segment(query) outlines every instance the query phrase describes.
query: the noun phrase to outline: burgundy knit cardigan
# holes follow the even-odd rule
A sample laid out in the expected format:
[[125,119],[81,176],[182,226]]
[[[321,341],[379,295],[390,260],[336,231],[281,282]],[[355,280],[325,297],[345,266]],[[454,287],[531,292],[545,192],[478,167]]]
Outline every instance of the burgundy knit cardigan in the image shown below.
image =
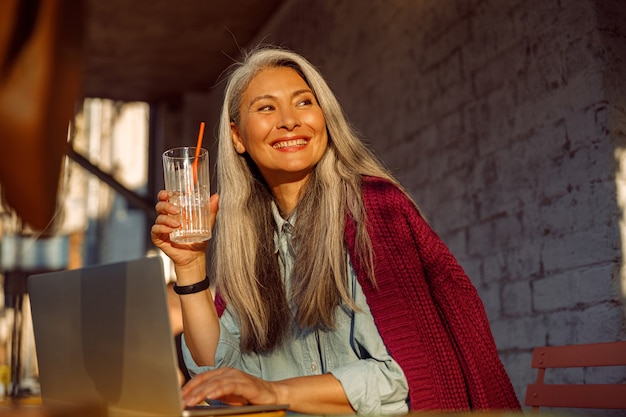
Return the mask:
[[521,410],[509,378],[499,358],[483,305],[475,288],[452,254],[420,214],[416,207],[397,187],[383,179],[369,177],[364,179],[362,189],[367,219],[367,230],[373,246],[376,289],[368,280],[355,251],[355,224],[349,220],[346,226],[346,240],[356,273],[379,331],[391,355],[400,365],[408,379],[411,410],[496,410],[501,409]]
[[[483,305],[473,285],[448,249],[422,217],[415,206],[397,187],[383,179],[367,177],[363,181],[362,190],[367,219],[367,230],[373,246],[376,288],[368,279],[355,250],[356,229],[353,220],[347,219],[345,237],[354,268],[381,336],[391,355],[402,368],[408,380],[411,410],[520,410],[520,405],[509,379],[499,358]],[[219,295],[215,301],[220,314],[226,306]]]

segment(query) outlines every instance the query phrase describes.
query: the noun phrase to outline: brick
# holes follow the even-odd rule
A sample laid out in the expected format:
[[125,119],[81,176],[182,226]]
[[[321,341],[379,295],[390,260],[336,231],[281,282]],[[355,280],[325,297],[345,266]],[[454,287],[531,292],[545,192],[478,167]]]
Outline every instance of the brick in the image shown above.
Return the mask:
[[594,72],[603,66],[595,59],[594,53],[597,53],[595,45],[600,41],[596,39],[598,35],[594,32],[575,40],[566,45],[563,52],[563,57],[564,75],[569,84],[574,80],[576,76]]
[[508,272],[507,277],[511,280],[526,280],[539,275],[542,273],[541,253],[535,249],[536,244],[532,242],[538,239],[530,239],[520,244],[519,247],[509,249],[505,253]]
[[559,8],[559,2],[555,1],[531,1],[525,3],[524,7],[520,7],[514,10],[512,14],[512,18],[515,22],[516,26],[521,33],[528,34],[532,34],[535,36],[546,33],[550,33],[552,28],[558,23],[563,13]]
[[593,1],[567,0],[560,0],[559,4],[561,9],[558,28],[569,36],[564,36],[565,39],[569,39],[576,34],[587,34],[598,26],[598,11],[602,4],[609,3],[605,1],[599,4]]
[[[463,59],[469,71],[473,71],[477,68],[481,67],[486,63],[497,61],[497,57],[501,52],[509,49],[521,39],[516,28],[510,8],[511,2],[507,1],[506,4],[491,2],[483,2],[477,5],[471,12],[470,24],[471,38],[463,47],[464,54]],[[484,24],[484,22],[489,22],[489,24]],[[498,74],[498,78],[502,74]]]
[[516,82],[512,85],[517,104],[522,104],[528,102],[532,102],[536,103],[538,99],[547,96],[564,87],[566,83],[564,78],[562,58],[560,54],[548,55],[540,60],[531,60],[526,69],[526,73],[519,77]]
[[568,235],[566,240],[561,236],[552,237],[547,235],[544,239],[543,250],[543,262],[545,270],[548,273],[560,270],[564,268],[571,268],[582,267],[597,264],[603,262],[613,262],[619,254],[617,248],[619,244],[609,232],[604,230],[586,230],[588,231],[578,232],[574,231]]
[[482,279],[485,284],[488,284],[501,281],[508,277],[509,277],[509,266],[505,251],[501,250],[495,250],[488,253],[483,256],[483,272]]
[[623,311],[619,308],[615,308],[614,304],[606,302],[587,308],[575,310],[567,310],[554,312],[545,316],[549,335],[548,345],[553,345],[576,344],[602,342],[621,340],[621,332],[620,327],[623,320]]
[[614,291],[615,267],[611,262],[607,264],[578,269],[535,280],[532,284],[533,292],[533,306],[536,311],[546,312],[558,310],[579,305],[589,305],[617,299],[617,295]]
[[[496,90],[508,90],[510,86],[514,84],[519,76],[525,72],[527,64],[527,59],[524,53],[524,46],[521,40],[497,55],[495,58],[488,61],[474,69],[469,70],[469,75],[472,80],[475,93],[478,97],[482,97]],[[465,48],[464,58],[472,53]]]
[[583,382],[589,384],[603,384],[626,383],[626,366],[614,366],[610,367],[591,367],[584,370]]
[[485,255],[493,250],[493,242],[498,242],[498,247],[504,249],[517,246],[517,237],[521,235],[521,224],[517,218],[502,214],[478,223],[468,225],[468,247],[470,253]]
[[606,342],[618,340],[622,340],[623,336],[622,328],[624,321],[624,314],[623,305],[612,302],[604,302],[590,307],[584,311],[584,317],[580,324],[581,343]]
[[477,290],[482,301],[488,318],[490,322],[501,319],[502,317],[502,306],[500,294],[500,285],[494,284],[495,285],[485,286],[486,285],[477,286]]
[[502,299],[502,307],[504,315],[511,317],[515,317],[526,316],[530,314],[532,309],[531,290],[529,281],[521,281],[519,282],[507,283],[503,284]]
[[508,373],[515,391],[518,398],[522,403],[525,396],[527,385],[535,381],[536,379],[536,370],[531,368],[532,354],[530,350],[526,351],[516,352],[499,351],[499,355],[507,373]]
[[478,139],[478,150],[480,156],[490,154],[495,150],[508,146],[510,135],[510,123],[514,120],[513,116],[515,107],[514,97],[511,91],[505,88],[501,88],[492,92],[483,98],[479,99],[475,104],[471,104],[466,107],[466,111],[469,111],[472,123],[468,128]]
[[457,229],[440,236],[441,238],[446,244],[451,251],[453,253],[459,257],[466,253],[466,241],[467,243],[466,233],[465,229]]
[[[464,123],[463,116],[461,112],[456,111],[442,116],[440,120],[436,122],[437,136],[437,144],[441,147],[447,147],[455,142],[464,131]],[[455,152],[452,149],[450,153]]]
[[[422,47],[425,52],[421,60],[421,67],[425,70],[442,63],[453,51],[458,50],[467,42],[470,37],[470,22],[467,18],[459,17],[455,17],[454,24],[434,24],[430,27],[424,27],[425,34]],[[436,12],[449,12],[453,8],[436,8]],[[442,18],[438,16],[435,18]]]
[[507,319],[496,320],[491,323],[492,331],[497,337],[497,345],[500,350],[519,349],[531,349],[537,346],[545,345],[548,331],[548,329],[542,317],[524,317],[513,320]]
[[584,382],[584,370],[581,368],[567,368],[565,369],[551,369],[546,371],[544,382],[550,384],[576,384]]
[[452,252],[474,286],[478,288],[478,287],[483,288],[481,285],[481,278],[482,260],[475,258],[471,258],[459,256],[454,252]]

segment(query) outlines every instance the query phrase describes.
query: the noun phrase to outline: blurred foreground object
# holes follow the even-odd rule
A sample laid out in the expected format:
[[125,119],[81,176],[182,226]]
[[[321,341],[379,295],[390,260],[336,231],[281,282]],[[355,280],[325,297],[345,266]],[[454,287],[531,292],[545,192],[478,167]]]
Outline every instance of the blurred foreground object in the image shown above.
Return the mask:
[[0,181],[4,202],[14,210],[24,223],[37,230],[44,230],[54,217],[57,205],[57,194],[62,164],[67,145],[68,126],[74,110],[74,105],[82,87],[84,15],[84,1],[58,0],[1,0],[0,8]]

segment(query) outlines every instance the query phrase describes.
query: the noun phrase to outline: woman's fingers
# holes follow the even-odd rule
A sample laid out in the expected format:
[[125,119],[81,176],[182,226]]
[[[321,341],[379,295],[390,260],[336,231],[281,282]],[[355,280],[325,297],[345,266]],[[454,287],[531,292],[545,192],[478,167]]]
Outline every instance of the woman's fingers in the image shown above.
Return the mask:
[[180,222],[178,218],[178,216],[174,216],[166,214],[160,214],[156,217],[155,221],[155,225],[160,225],[167,226],[173,229],[177,228],[180,226]]
[[276,396],[271,387],[271,383],[260,379],[235,369],[229,368],[220,368],[213,371],[206,372],[198,375],[191,380],[184,386],[182,391],[183,399],[187,405],[195,405],[207,398],[219,400],[232,404],[244,404],[248,403],[257,404],[272,404],[276,403]]
[[169,197],[169,195],[167,191],[165,190],[160,190],[157,194],[157,198],[161,201],[167,201]]
[[173,204],[166,201],[160,201],[156,203],[155,207],[155,211],[159,214],[178,214],[180,211],[179,207]]
[[[180,211],[179,207],[167,201],[167,192],[161,190],[158,194],[159,201],[155,204],[155,210],[157,214],[154,224],[151,231],[153,235],[168,234],[181,225],[177,215]],[[166,200],[162,200],[164,196]]]
[[166,241],[165,237],[169,237],[169,234],[173,231],[173,227],[161,224],[154,224],[151,229],[151,236],[159,238]]

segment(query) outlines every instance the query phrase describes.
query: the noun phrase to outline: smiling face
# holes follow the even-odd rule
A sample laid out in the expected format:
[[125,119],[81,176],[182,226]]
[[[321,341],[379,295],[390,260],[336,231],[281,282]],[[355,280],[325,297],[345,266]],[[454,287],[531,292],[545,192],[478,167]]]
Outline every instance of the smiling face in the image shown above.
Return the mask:
[[320,161],[327,147],[328,139],[324,115],[312,91],[301,76],[293,69],[285,67],[276,67],[262,70],[252,79],[242,96],[238,127],[231,123],[232,138],[236,151],[241,154],[247,152],[258,168],[268,185],[272,188],[288,183],[303,183],[307,180],[316,164]]

